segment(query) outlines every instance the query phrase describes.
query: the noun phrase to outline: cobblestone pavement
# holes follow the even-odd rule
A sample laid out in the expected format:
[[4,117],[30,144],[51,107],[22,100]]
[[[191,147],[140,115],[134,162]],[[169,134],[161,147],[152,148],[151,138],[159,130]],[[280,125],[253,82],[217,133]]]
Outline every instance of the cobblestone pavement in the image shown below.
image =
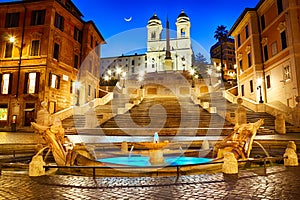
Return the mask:
[[223,175],[222,173],[182,176],[177,181],[175,177],[144,177],[126,178],[96,178],[76,176],[58,175],[38,177],[30,177],[26,174],[15,173],[4,171],[0,177],[0,199],[86,199],[103,199],[107,200],[116,199],[177,199],[228,199],[232,200],[237,199],[284,199],[288,200],[299,199],[300,195],[300,167],[293,167],[287,168],[282,166],[268,167],[266,175],[263,169],[247,170],[241,170],[238,175]]

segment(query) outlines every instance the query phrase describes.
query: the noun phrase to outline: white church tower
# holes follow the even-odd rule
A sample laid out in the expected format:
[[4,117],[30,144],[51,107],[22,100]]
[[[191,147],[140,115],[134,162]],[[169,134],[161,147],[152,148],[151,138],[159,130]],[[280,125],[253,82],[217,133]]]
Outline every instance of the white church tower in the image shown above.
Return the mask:
[[[147,52],[147,67],[146,71],[149,72],[161,71],[170,70],[189,70],[192,65],[192,54],[193,54],[191,46],[190,31],[191,24],[189,18],[183,10],[177,18],[176,24],[177,30],[177,38],[170,38],[167,30],[166,39],[161,38],[162,29],[162,25],[161,21],[155,13],[149,20],[147,27],[148,31]],[[169,28],[168,21],[167,19],[167,29]],[[168,60],[166,63],[166,57]]]

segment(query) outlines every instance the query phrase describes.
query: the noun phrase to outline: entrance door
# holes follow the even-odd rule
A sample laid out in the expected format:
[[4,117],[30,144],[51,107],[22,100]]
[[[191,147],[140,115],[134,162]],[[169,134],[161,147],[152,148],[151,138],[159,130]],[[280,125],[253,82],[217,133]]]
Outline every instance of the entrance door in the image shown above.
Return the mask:
[[35,108],[35,104],[33,103],[26,103],[25,108],[25,115],[24,126],[31,126],[31,122],[32,122],[36,121],[34,120],[35,116],[34,114],[35,114],[34,112]]

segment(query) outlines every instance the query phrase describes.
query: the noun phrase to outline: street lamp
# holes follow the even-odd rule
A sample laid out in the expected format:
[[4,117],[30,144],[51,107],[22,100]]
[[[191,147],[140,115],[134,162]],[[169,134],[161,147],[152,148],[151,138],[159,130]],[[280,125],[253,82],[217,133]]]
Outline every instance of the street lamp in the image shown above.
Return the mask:
[[12,36],[9,38],[9,42],[13,44],[17,49],[18,47],[19,53],[18,69],[17,84],[16,97],[18,101],[19,91],[19,85],[20,79],[21,63],[22,59],[23,43],[23,38],[21,44],[20,43],[20,47],[15,45],[16,39],[14,36]]
[[119,67],[117,67],[116,72],[118,76],[119,81],[120,79],[120,74],[122,73],[122,69]]
[[126,72],[124,72],[126,71],[122,72],[123,86],[121,87],[125,88],[125,84]]
[[196,87],[194,85],[194,77],[195,71],[192,67],[190,70],[190,73],[192,81],[192,88]]
[[186,63],[184,55],[181,59],[182,61],[183,71],[185,71],[185,67]]
[[261,88],[262,82],[262,78],[258,78],[260,79],[257,79],[257,84],[260,86],[257,86],[257,90],[259,90],[259,94],[260,96],[259,99],[260,97],[259,103],[264,103],[262,96],[262,86]]
[[212,70],[210,67],[208,70],[207,68],[207,72],[209,76],[209,82],[210,80],[209,84],[211,87],[212,83],[211,80]]

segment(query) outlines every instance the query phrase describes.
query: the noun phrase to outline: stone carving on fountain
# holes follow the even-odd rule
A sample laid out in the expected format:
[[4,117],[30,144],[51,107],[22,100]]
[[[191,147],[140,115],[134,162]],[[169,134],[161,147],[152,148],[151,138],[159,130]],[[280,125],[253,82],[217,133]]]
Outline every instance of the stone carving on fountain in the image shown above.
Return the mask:
[[153,142],[140,142],[136,144],[136,145],[144,147],[149,150],[149,162],[153,165],[161,165],[165,164],[165,162],[163,152],[163,148],[165,148],[169,143],[169,141],[159,142],[159,136],[157,132],[156,131],[153,137]]
[[73,145],[65,136],[65,132],[60,119],[54,117],[52,125],[49,121],[50,117],[49,113],[46,108],[47,104],[42,102],[42,109],[37,112],[37,123],[31,122],[32,126],[45,141],[46,145],[52,152],[54,158],[57,165],[61,166],[80,165],[94,165],[96,166],[103,165],[101,162],[95,161],[95,159],[89,152],[84,145]]
[[264,123],[264,119],[261,119],[254,123],[250,123],[246,124],[236,125],[233,132],[229,135],[225,137],[223,141],[218,141],[214,146],[213,154],[218,156],[216,157],[218,158],[223,158],[225,153],[227,152],[231,152],[235,155],[236,159],[244,159],[249,158],[250,153],[252,148],[253,141],[260,126]]

